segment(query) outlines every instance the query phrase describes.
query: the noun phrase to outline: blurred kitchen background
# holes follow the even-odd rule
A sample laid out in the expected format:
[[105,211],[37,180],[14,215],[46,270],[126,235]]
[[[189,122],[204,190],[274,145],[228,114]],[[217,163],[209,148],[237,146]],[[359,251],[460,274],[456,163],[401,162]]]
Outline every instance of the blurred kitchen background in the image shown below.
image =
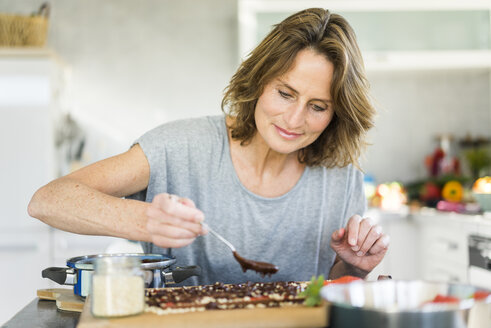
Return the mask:
[[[83,0],[50,0],[40,15],[47,27],[46,41],[36,46],[14,46],[4,43],[10,37],[5,27],[5,15],[37,15],[44,0],[1,0],[0,5],[0,90],[1,181],[0,202],[0,259],[1,285],[3,292],[0,322],[4,322],[35,297],[37,289],[56,285],[40,276],[43,268],[63,265],[72,256],[137,249],[137,245],[108,237],[80,236],[52,229],[27,216],[27,204],[35,190],[52,179],[87,164],[123,152],[144,132],[164,122],[188,117],[219,114],[223,91],[241,60],[276,23],[295,11],[314,6],[328,8],[345,16],[355,29],[364,57],[378,115],[362,165],[367,177],[367,190],[373,216],[385,222],[392,235],[392,255],[379,270],[399,278],[420,278],[470,282],[469,236],[479,231],[491,237],[491,222],[472,196],[471,189],[478,178],[490,175],[491,101],[491,0],[450,1],[368,0],[364,1],[216,0]],[[458,198],[442,197],[443,186],[450,181],[458,183],[452,191]],[[388,190],[395,192],[392,202],[383,202]],[[434,237],[444,227],[455,229]],[[435,258],[448,257],[434,267]],[[435,237],[439,244],[430,246]],[[420,250],[428,255],[423,260]]]

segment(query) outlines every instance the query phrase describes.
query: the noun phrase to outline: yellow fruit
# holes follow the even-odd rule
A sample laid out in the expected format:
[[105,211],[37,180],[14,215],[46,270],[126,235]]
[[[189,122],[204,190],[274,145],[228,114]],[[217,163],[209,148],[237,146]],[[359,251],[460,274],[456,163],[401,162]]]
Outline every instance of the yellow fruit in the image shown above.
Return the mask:
[[463,187],[461,183],[457,181],[453,180],[447,182],[444,186],[442,190],[442,196],[444,200],[452,202],[459,202],[462,200],[463,194]]
[[491,193],[491,177],[487,176],[485,177],[483,177],[476,180],[473,186],[473,191],[477,193]]

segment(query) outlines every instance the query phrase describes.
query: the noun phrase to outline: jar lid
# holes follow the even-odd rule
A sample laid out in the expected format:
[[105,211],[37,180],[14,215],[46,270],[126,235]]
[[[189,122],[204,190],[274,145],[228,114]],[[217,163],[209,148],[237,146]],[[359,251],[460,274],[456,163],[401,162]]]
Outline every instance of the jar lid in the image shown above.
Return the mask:
[[94,268],[96,272],[102,272],[117,270],[128,269],[139,268],[141,264],[141,258],[134,256],[103,256],[95,258],[94,262]]

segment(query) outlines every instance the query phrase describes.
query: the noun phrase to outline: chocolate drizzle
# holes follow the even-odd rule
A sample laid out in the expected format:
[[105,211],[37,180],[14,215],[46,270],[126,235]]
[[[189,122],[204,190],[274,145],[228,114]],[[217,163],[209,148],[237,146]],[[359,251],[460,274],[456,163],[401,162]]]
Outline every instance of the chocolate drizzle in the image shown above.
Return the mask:
[[279,269],[276,265],[270,263],[264,262],[255,261],[243,258],[235,251],[234,250],[233,254],[236,260],[238,261],[242,268],[243,272],[245,272],[249,269],[255,271],[259,273],[263,276],[267,275],[269,276],[276,273]]
[[243,272],[245,272],[249,269],[253,270],[259,273],[263,276],[267,275],[271,275],[275,273],[279,270],[278,267],[270,263],[265,262],[261,262],[249,260],[242,257],[236,252],[235,247],[231,243],[204,223],[200,223],[212,234],[217,238],[228,246],[232,251],[235,258],[240,264],[242,268]]

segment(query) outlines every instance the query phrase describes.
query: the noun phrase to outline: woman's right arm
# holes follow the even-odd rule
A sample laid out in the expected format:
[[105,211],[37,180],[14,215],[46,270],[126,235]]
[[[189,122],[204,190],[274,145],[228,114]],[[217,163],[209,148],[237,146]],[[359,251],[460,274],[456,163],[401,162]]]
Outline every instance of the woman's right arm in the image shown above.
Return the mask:
[[134,240],[153,242],[162,247],[177,247],[184,246],[192,242],[197,235],[202,232],[201,227],[198,222],[204,218],[200,210],[186,204],[172,202],[164,196],[158,194],[152,203],[120,198],[145,189],[148,185],[150,170],[146,157],[139,145],[135,145],[125,153],[97,162],[51,182],[39,189],[33,196],[28,207],[29,215],[38,219],[58,229],[81,234],[114,236]]

